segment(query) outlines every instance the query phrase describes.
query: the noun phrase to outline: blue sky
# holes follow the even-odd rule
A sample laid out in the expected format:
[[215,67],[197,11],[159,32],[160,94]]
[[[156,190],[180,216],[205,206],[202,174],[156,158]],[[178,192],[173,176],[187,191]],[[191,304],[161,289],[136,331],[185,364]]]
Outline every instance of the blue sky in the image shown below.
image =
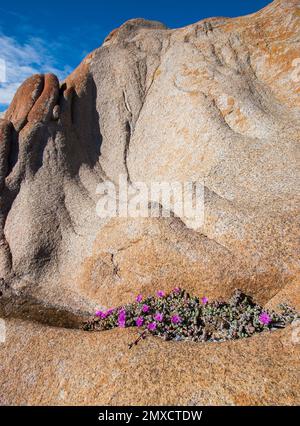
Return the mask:
[[[195,0],[122,0],[80,0],[52,0],[48,2],[32,0],[16,0],[6,1],[0,0],[0,111],[6,109],[17,88],[24,79],[35,73],[53,72],[61,79],[71,72],[81,61],[87,53],[101,45],[102,41],[109,32],[131,18],[140,17],[161,21],[171,28],[181,27],[198,21],[206,17],[219,16],[234,17],[254,12],[269,4],[271,0],[211,0],[207,1]],[[3,84],[3,66],[4,60],[6,65],[6,82]]]

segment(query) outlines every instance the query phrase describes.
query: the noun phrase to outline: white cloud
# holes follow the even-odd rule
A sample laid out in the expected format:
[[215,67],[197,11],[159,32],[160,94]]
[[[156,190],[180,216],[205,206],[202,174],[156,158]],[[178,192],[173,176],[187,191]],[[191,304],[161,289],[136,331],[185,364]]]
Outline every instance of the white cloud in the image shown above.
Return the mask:
[[53,73],[57,75],[59,79],[63,79],[71,72],[71,68],[67,65],[62,67],[58,67],[52,51],[51,44],[48,44],[40,38],[31,38],[23,43],[18,42],[15,38],[9,37],[0,33],[0,60],[5,61],[6,71],[6,82],[0,81],[0,104],[8,105],[11,101],[17,89],[24,80],[33,74],[40,73]]

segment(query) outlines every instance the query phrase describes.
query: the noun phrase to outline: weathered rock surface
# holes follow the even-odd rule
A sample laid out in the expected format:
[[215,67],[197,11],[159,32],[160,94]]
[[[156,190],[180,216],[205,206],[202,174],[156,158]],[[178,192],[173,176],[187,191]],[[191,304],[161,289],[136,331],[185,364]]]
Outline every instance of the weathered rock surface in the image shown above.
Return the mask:
[[87,333],[77,330],[66,330],[22,322],[18,320],[9,320],[7,324],[7,342],[0,347],[0,366],[1,404],[68,405],[82,404],[89,405],[157,405],[279,405],[300,403],[299,346],[292,343],[292,328],[281,331],[258,335],[253,338],[232,342],[214,344],[172,343],[163,341],[158,338],[150,338],[129,351],[126,345],[136,338],[136,333],[132,330],[117,330],[99,333]]
[[[0,120],[0,316],[39,321],[49,325],[75,327],[98,306],[106,307],[127,302],[137,293],[150,294],[159,288],[168,290],[178,284],[194,293],[227,298],[236,286],[252,295],[261,303],[273,304],[286,298],[299,303],[299,207],[300,73],[297,65],[300,54],[300,0],[277,0],[258,13],[235,19],[211,18],[177,30],[167,29],[163,24],[139,19],[130,20],[110,34],[100,48],[89,54],[78,68],[61,84],[54,75],[34,75],[21,86],[8,110]],[[272,351],[272,344],[279,345],[273,335],[266,337],[269,383],[265,396],[259,400],[252,369],[262,371],[255,356],[263,363],[263,350],[246,342],[204,347],[182,345],[182,352],[176,353],[179,346],[153,341],[147,350],[149,372],[156,369],[157,348],[168,357],[193,365],[201,351],[209,358],[215,350],[220,354],[220,365],[226,365],[234,376],[244,350],[247,354],[248,387],[242,384],[243,372],[237,385],[231,380],[225,390],[221,373],[206,395],[200,381],[194,397],[189,393],[188,384],[193,382],[193,374],[181,379],[183,404],[193,399],[207,403],[275,403],[276,391],[279,403],[295,403],[293,368],[297,350],[288,360],[287,352]],[[205,186],[205,214],[203,226],[190,230],[186,217],[103,220],[96,215],[97,185],[106,180],[117,183],[121,173],[129,182],[178,181],[202,181]],[[78,384],[63,402],[89,402],[88,380],[83,379],[81,395],[77,367],[82,351],[78,349],[80,340],[93,347],[86,357],[92,356],[95,346],[105,339],[116,355],[124,346],[115,343],[118,332],[89,336],[81,332],[58,330],[12,321],[10,326],[17,329],[16,348],[23,351],[27,344],[23,332],[41,347],[29,364],[19,363],[19,377],[24,377],[22,385],[3,375],[8,403],[21,402],[29,383],[24,375],[41,362],[45,345],[44,332],[59,339],[51,350],[53,367],[64,351],[77,351],[70,379]],[[139,402],[129,391],[123,396],[102,386],[99,374],[90,402]],[[54,390],[48,394],[48,402],[59,403],[54,382],[42,385],[46,367],[27,402],[47,403],[46,386]],[[162,403],[177,403],[170,393],[171,371],[162,393]],[[94,368],[102,369],[107,353],[89,361]],[[1,356],[5,359],[13,339],[0,347]],[[109,362],[106,375],[113,374],[113,363]],[[128,358],[124,365],[124,376],[132,361]]]

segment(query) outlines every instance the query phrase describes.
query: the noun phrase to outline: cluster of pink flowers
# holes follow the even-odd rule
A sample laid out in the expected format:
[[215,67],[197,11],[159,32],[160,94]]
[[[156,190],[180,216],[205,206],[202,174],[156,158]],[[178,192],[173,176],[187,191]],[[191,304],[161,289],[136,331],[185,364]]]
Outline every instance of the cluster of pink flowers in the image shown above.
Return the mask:
[[[157,312],[153,315],[153,321],[147,325],[148,330],[155,331],[157,327],[158,323],[163,322],[164,318],[163,313]],[[122,328],[126,328],[126,312],[125,308],[121,308],[118,312],[118,326]],[[115,311],[114,309],[109,309],[105,311],[98,310],[95,314],[98,318],[105,319]],[[179,315],[175,314],[171,318],[171,324],[175,325],[182,323],[182,319]],[[141,327],[145,324],[145,320],[143,316],[136,317],[135,323],[137,327]],[[150,310],[150,306],[146,304],[142,304],[141,309],[142,313],[147,314]],[[265,313],[260,316],[260,321],[267,325],[268,318],[268,314]],[[158,290],[156,293],[157,297],[161,298],[165,297],[165,292],[162,290]],[[135,299],[137,303],[141,303],[143,300],[143,294],[138,294]],[[182,291],[178,286],[173,289],[173,294],[178,294]],[[208,303],[208,297],[202,297],[201,301],[204,305]]]
[[[186,290],[176,286],[169,294],[162,290],[155,291],[154,296],[137,294],[132,303],[106,310],[98,310],[95,314],[97,318],[86,323],[86,330],[106,330],[118,327],[123,328],[137,326],[140,332],[137,339],[130,347],[149,335],[156,335],[166,340],[188,340],[197,342],[212,341],[220,341],[248,337],[256,333],[276,328],[276,324],[281,325],[290,323],[298,314],[290,307],[282,308],[282,315],[271,312],[256,304],[251,297],[236,289],[228,302],[222,300],[210,301],[205,293],[197,297],[191,296]],[[207,326],[212,330],[208,336],[204,330]],[[222,327],[225,321],[231,327]]]
[[[151,331],[155,331],[157,327],[158,323],[159,323],[163,322],[164,318],[163,314],[159,312],[156,312],[153,316],[154,321],[150,322],[147,326],[147,329]],[[171,320],[172,324],[178,324],[182,321],[179,315],[172,315]],[[145,321],[143,317],[139,316],[136,320],[135,322],[137,327],[141,327],[144,325]],[[150,309],[150,306],[146,304],[142,304],[141,311],[144,313],[148,313]],[[165,292],[162,290],[158,290],[156,293],[157,297],[161,298],[165,297]],[[140,294],[136,296],[136,302],[140,303],[144,300],[142,294]],[[178,294],[180,293],[181,289],[177,287],[173,289],[173,293]],[[123,324],[123,322],[121,322],[121,327]],[[119,325],[120,327],[120,323],[119,321]]]

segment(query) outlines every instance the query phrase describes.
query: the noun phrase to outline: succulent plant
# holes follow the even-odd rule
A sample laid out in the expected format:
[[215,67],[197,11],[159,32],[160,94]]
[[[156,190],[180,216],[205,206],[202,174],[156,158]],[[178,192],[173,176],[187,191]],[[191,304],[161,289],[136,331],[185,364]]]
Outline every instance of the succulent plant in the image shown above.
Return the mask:
[[279,305],[280,313],[267,311],[261,306],[255,303],[251,297],[236,289],[228,302],[218,300],[210,302],[206,297],[199,298],[190,296],[186,291],[177,287],[169,295],[161,291],[156,293],[156,295],[144,298],[140,294],[136,298],[136,302],[115,308],[104,312],[98,311],[95,317],[83,324],[83,330],[96,331],[108,330],[117,327],[137,327],[141,332],[136,340],[129,346],[131,347],[149,335],[155,335],[165,340],[203,342],[211,341],[215,342],[248,337],[260,332],[284,327],[299,317],[298,313],[291,307],[285,304]]

